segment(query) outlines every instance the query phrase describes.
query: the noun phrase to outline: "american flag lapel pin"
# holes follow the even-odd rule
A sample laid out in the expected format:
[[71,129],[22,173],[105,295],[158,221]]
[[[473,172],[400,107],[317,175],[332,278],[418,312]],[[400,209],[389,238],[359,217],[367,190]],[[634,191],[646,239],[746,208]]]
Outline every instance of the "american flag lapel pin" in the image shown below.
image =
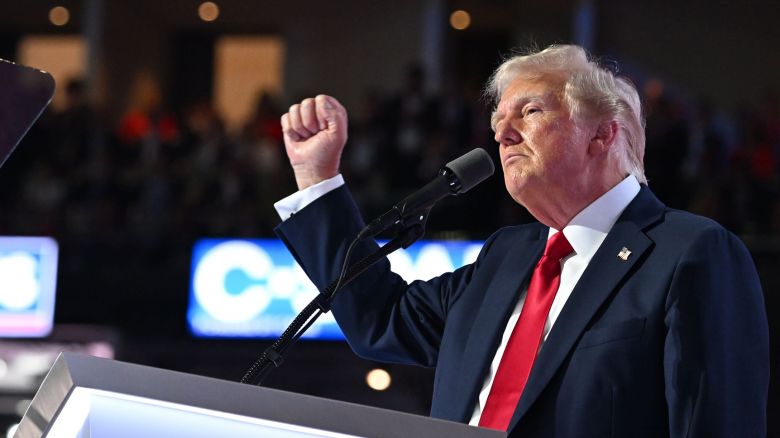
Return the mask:
[[623,247],[617,256],[623,261],[627,261],[632,252],[626,247]]

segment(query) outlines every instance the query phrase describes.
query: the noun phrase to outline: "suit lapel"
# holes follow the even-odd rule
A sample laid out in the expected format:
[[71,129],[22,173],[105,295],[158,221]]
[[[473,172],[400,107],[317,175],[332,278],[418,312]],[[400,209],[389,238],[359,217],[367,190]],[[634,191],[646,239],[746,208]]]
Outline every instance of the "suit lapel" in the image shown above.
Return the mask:
[[452,394],[453,406],[453,418],[468,422],[471,416],[477,396],[483,384],[485,373],[494,356],[512,310],[516,304],[523,283],[527,281],[545,246],[548,228],[540,227],[538,232],[532,232],[524,238],[520,237],[512,246],[489,286],[484,292],[484,298],[478,312],[474,325],[469,334],[463,356],[460,373],[463,387],[455,393],[455,388],[446,390]]
[[[594,315],[622,281],[632,270],[634,266],[652,246],[652,242],[642,230],[647,226],[659,219],[664,207],[644,185],[640,192],[620,217],[590,262],[578,282],[556,321],[535,362],[530,376],[510,425],[509,431],[515,426],[536,400],[553,377],[588,325]],[[631,253],[625,261],[618,255],[624,247],[630,249]]]

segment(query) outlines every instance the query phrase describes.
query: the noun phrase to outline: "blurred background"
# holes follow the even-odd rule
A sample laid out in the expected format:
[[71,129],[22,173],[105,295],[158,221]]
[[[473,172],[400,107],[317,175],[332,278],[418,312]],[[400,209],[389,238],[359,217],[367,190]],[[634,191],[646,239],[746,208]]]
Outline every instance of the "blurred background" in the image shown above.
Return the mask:
[[[0,57],[51,72],[59,85],[52,103],[0,171],[0,234],[7,236],[45,236],[56,239],[58,250],[53,331],[40,337],[0,338],[0,434],[17,422],[57,352],[69,350],[236,381],[269,343],[270,339],[198,337],[187,328],[194,246],[202,238],[271,238],[279,220],[271,204],[296,190],[282,145],[279,117],[291,104],[321,92],[338,97],[350,111],[350,139],[342,162],[343,172],[367,217],[375,216],[433,176],[442,164],[478,145],[497,155],[489,125],[490,105],[480,95],[489,74],[515,48],[573,42],[588,48],[603,64],[633,79],[643,97],[647,121],[646,166],[651,188],[668,205],[711,217],[742,237],[754,257],[763,283],[772,336],[773,370],[777,370],[780,269],[780,34],[778,1],[732,1],[550,0],[543,2],[496,0],[297,1],[103,0],[0,0]],[[266,382],[266,386],[426,415],[430,404],[432,370],[372,363],[355,357],[343,341],[302,341]],[[495,177],[463,197],[438,204],[428,225],[428,238],[479,241],[501,226],[533,220],[505,194],[501,177]],[[780,436],[778,384],[775,377],[770,392],[770,436]]]

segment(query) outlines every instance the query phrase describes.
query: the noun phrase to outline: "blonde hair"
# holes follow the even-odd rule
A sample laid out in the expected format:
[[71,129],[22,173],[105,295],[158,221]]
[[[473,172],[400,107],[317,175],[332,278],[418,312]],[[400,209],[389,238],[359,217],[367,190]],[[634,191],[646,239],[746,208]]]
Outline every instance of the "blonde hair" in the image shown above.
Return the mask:
[[565,80],[563,91],[563,100],[569,109],[571,116],[577,118],[598,118],[617,121],[619,128],[618,141],[621,146],[613,149],[622,171],[635,176],[640,183],[648,183],[644,173],[645,129],[645,122],[641,107],[641,102],[636,88],[629,79],[622,77],[603,67],[588,55],[582,47],[574,45],[552,45],[543,50],[511,57],[502,63],[491,76],[484,92],[496,105],[509,84],[518,76],[532,80],[548,75],[562,76]]

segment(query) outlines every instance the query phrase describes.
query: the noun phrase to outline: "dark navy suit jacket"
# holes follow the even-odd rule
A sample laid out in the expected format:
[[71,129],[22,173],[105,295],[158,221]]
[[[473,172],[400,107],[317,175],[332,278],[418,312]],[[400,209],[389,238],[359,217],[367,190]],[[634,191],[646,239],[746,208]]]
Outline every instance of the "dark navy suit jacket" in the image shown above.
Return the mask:
[[[766,407],[769,372],[768,329],[762,293],[753,261],[740,240],[711,220],[666,207],[644,186],[615,224],[582,275],[542,347],[509,428],[510,437],[757,437],[766,435]],[[501,229],[488,239],[475,263],[431,280],[407,283],[391,272],[385,259],[337,295],[332,309],[354,352],[369,359],[436,367],[431,416],[467,423],[520,290],[527,283],[546,243],[549,228],[538,223]],[[312,203],[281,224],[276,230],[317,287],[322,289],[338,275],[347,246],[364,224],[347,188],[340,187]],[[358,246],[353,261],[375,248],[373,241]],[[617,256],[624,246],[632,252],[626,261]]]

